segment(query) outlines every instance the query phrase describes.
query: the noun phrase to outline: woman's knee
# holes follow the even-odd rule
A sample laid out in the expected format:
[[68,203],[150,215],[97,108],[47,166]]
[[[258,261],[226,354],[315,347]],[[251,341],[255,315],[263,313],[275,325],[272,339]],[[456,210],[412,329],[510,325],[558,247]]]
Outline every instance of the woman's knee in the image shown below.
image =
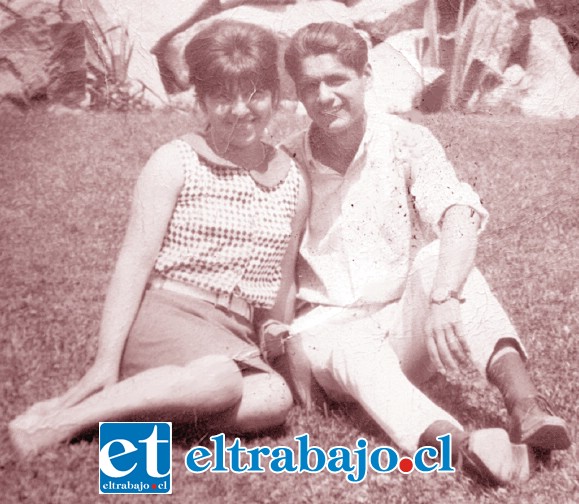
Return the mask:
[[272,391],[270,403],[270,413],[269,415],[272,421],[272,425],[279,425],[284,423],[291,407],[293,406],[293,397],[290,388],[284,379],[279,374],[270,374],[270,380],[272,384]]
[[[245,391],[249,400],[245,406],[251,403],[250,411],[246,411],[247,414],[245,420],[251,419],[250,423],[242,420],[241,424],[243,431],[257,431],[278,426],[284,423],[293,404],[293,398],[289,387],[283,378],[276,373],[261,373],[248,376],[244,381]],[[254,399],[249,399],[252,395]]]
[[204,386],[208,395],[211,395],[211,402],[216,403],[216,407],[225,409],[234,406],[241,400],[243,393],[243,378],[240,370],[237,364],[233,360],[226,356],[220,355],[210,355],[195,360],[187,366],[191,372],[193,390],[200,386]]

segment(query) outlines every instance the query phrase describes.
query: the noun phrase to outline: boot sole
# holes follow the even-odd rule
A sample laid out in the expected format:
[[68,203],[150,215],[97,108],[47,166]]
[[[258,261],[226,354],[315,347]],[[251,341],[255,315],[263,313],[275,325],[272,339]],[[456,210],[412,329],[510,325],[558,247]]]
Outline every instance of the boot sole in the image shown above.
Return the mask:
[[542,422],[530,429],[526,429],[526,433],[521,436],[520,442],[530,446],[534,448],[538,448],[546,450],[567,450],[571,445],[571,438],[566,423],[563,419],[556,417],[551,417],[546,421]]
[[467,468],[492,485],[506,485],[510,483],[524,482],[530,478],[531,470],[531,457],[528,446],[521,444],[512,444],[509,439],[508,433],[502,429],[485,429],[473,432],[469,437],[467,447],[463,451]]

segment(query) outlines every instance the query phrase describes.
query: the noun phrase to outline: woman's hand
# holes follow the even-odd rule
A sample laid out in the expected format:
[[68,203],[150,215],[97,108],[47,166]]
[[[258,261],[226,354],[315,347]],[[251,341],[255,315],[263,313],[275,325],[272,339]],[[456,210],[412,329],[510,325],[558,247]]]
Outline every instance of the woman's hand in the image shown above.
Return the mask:
[[117,382],[118,380],[118,366],[100,362],[97,359],[81,379],[63,394],[47,400],[39,402],[30,407],[26,414],[41,415],[47,415],[58,409],[68,408],[77,404],[86,398],[98,391]]
[[61,403],[62,407],[68,407],[73,406],[98,391],[108,386],[112,385],[118,381],[118,366],[116,363],[113,365],[106,363],[99,362],[98,358],[81,379],[64,394],[61,397]]

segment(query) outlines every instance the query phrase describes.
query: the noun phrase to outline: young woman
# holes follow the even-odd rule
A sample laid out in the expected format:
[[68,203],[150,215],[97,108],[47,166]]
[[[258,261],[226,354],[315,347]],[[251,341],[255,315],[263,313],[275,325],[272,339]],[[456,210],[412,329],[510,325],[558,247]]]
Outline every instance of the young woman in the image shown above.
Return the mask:
[[100,421],[127,419],[208,419],[215,430],[240,432],[256,431],[282,424],[293,401],[287,384],[261,357],[256,332],[278,334],[275,324],[289,322],[293,315],[294,267],[299,237],[309,208],[305,178],[290,158],[260,140],[278,100],[277,45],[272,33],[252,24],[224,21],[209,26],[194,38],[185,52],[191,78],[208,125],[203,134],[192,133],[164,145],[153,154],[137,180],[128,227],[106,297],[96,358],[85,376],[61,396],[36,404],[9,425],[12,442],[23,456],[70,438]]

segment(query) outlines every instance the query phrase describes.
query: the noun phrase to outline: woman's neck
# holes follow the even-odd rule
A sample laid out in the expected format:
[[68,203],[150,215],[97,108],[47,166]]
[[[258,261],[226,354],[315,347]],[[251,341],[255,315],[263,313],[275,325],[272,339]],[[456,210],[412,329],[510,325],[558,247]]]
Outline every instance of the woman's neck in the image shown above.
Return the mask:
[[267,155],[267,151],[263,143],[259,140],[245,147],[237,147],[230,144],[227,139],[222,139],[213,134],[212,130],[208,128],[208,135],[206,135],[206,141],[208,145],[220,158],[224,159],[237,166],[249,170],[262,172],[267,169],[267,165],[266,161]]

